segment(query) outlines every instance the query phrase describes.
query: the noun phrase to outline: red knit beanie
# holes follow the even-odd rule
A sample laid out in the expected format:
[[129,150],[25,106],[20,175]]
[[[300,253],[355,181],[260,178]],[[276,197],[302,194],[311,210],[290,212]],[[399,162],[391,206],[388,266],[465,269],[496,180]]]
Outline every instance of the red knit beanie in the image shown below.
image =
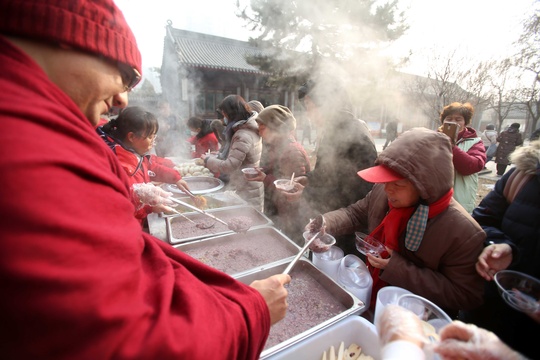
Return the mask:
[[0,33],[7,35],[15,36],[57,44],[64,44],[88,52],[101,55],[112,60],[126,64],[136,69],[142,74],[141,67],[141,55],[138,49],[134,35],[126,22],[122,13],[116,6],[112,0],[0,0]]

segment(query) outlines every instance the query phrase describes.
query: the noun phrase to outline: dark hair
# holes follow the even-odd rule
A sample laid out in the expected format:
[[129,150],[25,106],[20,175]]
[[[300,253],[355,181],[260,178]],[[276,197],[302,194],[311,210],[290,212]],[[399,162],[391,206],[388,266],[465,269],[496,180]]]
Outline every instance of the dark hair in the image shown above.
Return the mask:
[[495,126],[493,124],[489,124],[486,126],[486,130],[495,130]]
[[248,119],[251,115],[251,108],[241,96],[237,95],[230,95],[225,97],[219,105],[218,110],[227,115],[229,122],[233,122]]
[[112,120],[103,126],[103,131],[117,139],[123,141],[126,139],[128,133],[131,132],[141,137],[147,137],[158,132],[159,126],[157,118],[150,112],[141,107],[134,106],[132,107],[128,107],[122,110],[116,119]]
[[518,129],[520,128],[520,124],[518,123],[512,123],[510,126],[510,127]]
[[445,118],[453,114],[458,114],[464,117],[465,125],[469,125],[474,113],[474,107],[469,102],[465,103],[455,102],[444,107],[440,115],[440,120],[442,124]]
[[189,128],[200,129],[203,127],[203,123],[204,121],[202,118],[198,117],[190,117],[187,122],[187,124]]

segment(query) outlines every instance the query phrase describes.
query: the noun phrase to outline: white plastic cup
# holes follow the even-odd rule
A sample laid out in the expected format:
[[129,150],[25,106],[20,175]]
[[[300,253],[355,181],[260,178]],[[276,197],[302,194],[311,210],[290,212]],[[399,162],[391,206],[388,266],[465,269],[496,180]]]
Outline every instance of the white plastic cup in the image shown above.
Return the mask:
[[364,262],[357,256],[349,254],[342,259],[339,266],[338,275],[338,281],[340,285],[364,302],[366,311],[369,308],[373,282],[370,272]]
[[342,249],[334,245],[330,247],[328,251],[320,253],[313,252],[313,264],[320,270],[337,282],[337,278],[338,270],[341,260],[344,256],[344,253]]
[[384,309],[388,305],[393,304],[397,304],[399,298],[403,295],[408,294],[412,294],[411,292],[405,289],[399,287],[393,286],[386,286],[379,290],[377,294],[375,309],[374,314],[374,323],[378,328],[378,321]]

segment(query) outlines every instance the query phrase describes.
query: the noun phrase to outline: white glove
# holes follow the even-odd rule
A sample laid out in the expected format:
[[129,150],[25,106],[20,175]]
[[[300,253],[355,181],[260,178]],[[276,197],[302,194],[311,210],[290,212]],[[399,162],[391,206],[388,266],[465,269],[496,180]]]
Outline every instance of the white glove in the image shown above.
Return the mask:
[[382,314],[377,324],[377,328],[379,335],[381,347],[392,341],[401,340],[407,341],[415,344],[421,348],[427,341],[423,329],[421,321],[417,315],[410,311],[402,307],[395,305],[387,305],[384,309]]
[[481,360],[490,359],[497,360],[510,360],[525,359],[520,354],[514,351],[501,341],[495,334],[491,332],[471,324],[466,324],[459,321],[455,321],[444,327],[440,332],[441,342],[434,347],[434,351],[441,355],[442,359],[458,359]]
[[167,199],[172,196],[172,193],[166,191],[149,183],[139,183],[137,184],[133,184],[132,188],[135,196],[141,204],[146,205],[154,206],[167,205],[165,206],[174,204],[172,200]]

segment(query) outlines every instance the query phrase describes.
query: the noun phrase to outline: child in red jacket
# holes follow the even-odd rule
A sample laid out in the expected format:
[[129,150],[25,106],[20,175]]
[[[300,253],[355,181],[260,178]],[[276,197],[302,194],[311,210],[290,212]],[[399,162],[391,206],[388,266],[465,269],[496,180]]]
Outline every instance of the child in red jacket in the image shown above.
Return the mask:
[[187,124],[193,135],[192,137],[187,140],[190,143],[195,146],[195,150],[191,152],[192,158],[200,158],[202,155],[207,153],[208,151],[213,152],[217,151],[219,148],[219,142],[210,125],[213,120],[204,120],[198,117],[192,117],[188,119]]
[[[153,114],[140,107],[135,106],[124,109],[117,118],[110,121],[96,130],[115,153],[129,177],[131,184],[148,183],[155,181],[176,184],[180,190],[190,190],[187,184],[182,178],[179,172],[167,165],[167,160],[148,153],[154,146],[159,127],[157,119]],[[135,215],[138,219],[142,219],[152,212],[160,212],[166,210],[160,206],[140,206],[136,204],[136,211]]]

